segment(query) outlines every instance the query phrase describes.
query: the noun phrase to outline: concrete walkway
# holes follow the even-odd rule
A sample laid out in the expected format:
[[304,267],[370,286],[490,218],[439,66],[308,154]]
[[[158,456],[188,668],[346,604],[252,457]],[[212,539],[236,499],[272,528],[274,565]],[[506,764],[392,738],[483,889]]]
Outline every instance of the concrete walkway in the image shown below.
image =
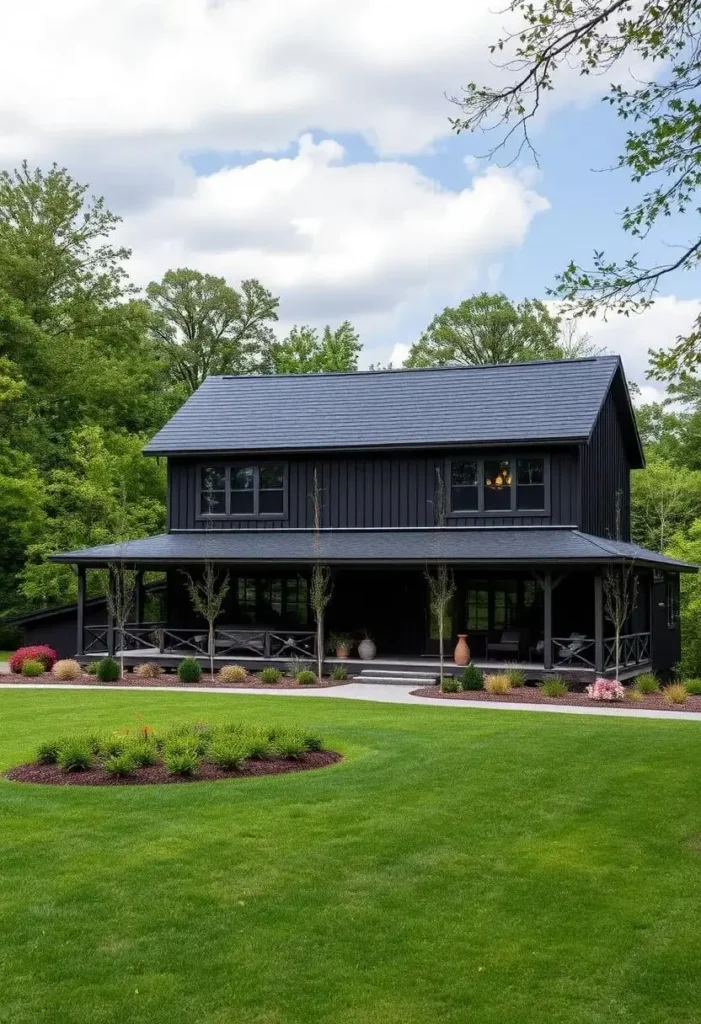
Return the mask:
[[252,695],[287,697],[315,697],[371,701],[385,703],[507,711],[526,711],[542,713],[567,714],[625,718],[669,719],[701,722],[701,713],[674,711],[662,711],[624,707],[588,707],[564,705],[538,705],[527,703],[514,703],[444,699],[440,700],[411,696],[411,692],[415,687],[396,684],[351,683],[336,687],[290,689],[260,688],[241,689],[199,686],[155,687],[143,686],[137,687],[70,684],[14,683],[0,682],[0,691],[4,689],[101,690],[135,690],[166,693],[181,692],[224,694],[241,696]]

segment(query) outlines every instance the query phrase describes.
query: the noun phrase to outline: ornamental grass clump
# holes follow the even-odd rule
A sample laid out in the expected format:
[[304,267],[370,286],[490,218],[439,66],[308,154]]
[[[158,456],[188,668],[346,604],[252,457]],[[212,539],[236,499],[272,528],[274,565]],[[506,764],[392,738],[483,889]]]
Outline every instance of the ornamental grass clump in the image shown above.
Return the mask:
[[280,681],[282,673],[276,667],[266,667],[260,673],[260,681],[267,685],[274,685]]
[[462,691],[462,687],[461,680],[457,677],[449,675],[444,675],[441,684],[441,691],[445,693],[458,693]]
[[157,678],[163,674],[163,667],[156,662],[150,661],[149,662],[139,663],[133,670],[133,674],[141,678]]
[[40,764],[56,764],[61,746],[61,740],[54,740],[52,741],[45,741],[40,744],[36,751],[36,761]]
[[108,657],[103,659],[98,663],[96,673],[97,679],[101,682],[116,682],[120,677],[120,668],[118,663],[114,658]]
[[38,660],[30,659],[25,659],[22,664],[21,674],[25,677],[37,677],[43,675],[46,670],[44,664]]
[[652,673],[644,673],[636,677],[633,685],[641,694],[648,694],[658,692],[660,688],[659,682],[656,676]]
[[304,686],[314,686],[317,682],[317,675],[312,671],[303,669],[297,673],[296,678],[297,685]]
[[568,686],[561,677],[555,675],[543,681],[540,686],[541,693],[545,696],[551,698],[558,698],[563,697],[570,691]]
[[285,758],[298,759],[302,758],[307,751],[307,744],[306,739],[303,733],[296,729],[281,729],[275,731],[270,740],[272,749],[275,755]]
[[591,699],[601,701],[622,701],[625,697],[625,691],[623,686],[615,680],[608,679],[603,677],[595,680],[595,682],[586,687],[586,692]]
[[506,674],[494,674],[485,676],[484,685],[484,689],[489,693],[495,695],[501,695],[508,694],[511,688],[509,679]]
[[330,676],[333,681],[344,681],[348,679],[348,673],[346,667],[343,665],[336,665],[332,668]]
[[461,686],[463,691],[476,691],[484,689],[484,675],[481,670],[471,663],[464,670],[461,681]]
[[107,773],[119,777],[125,777],[133,774],[139,766],[129,750],[125,750],[120,753],[111,755],[103,760],[102,767]]
[[208,752],[208,760],[222,769],[228,771],[240,770],[244,767],[246,762],[251,755],[249,745],[246,741],[245,736],[233,733],[228,736],[224,735],[218,736],[212,743]]
[[64,741],[59,748],[57,758],[58,766],[65,772],[76,772],[89,770],[93,765],[93,752],[90,744],[86,739],[79,737],[73,737]]
[[56,662],[53,666],[52,671],[52,675],[56,678],[63,681],[70,681],[78,679],[82,676],[82,669],[79,663],[72,659],[64,659]]
[[662,693],[663,699],[668,703],[678,705],[685,703],[688,696],[688,692],[684,684],[678,683],[676,684],[671,684],[663,688]]
[[166,750],[163,755],[163,762],[168,774],[175,775],[181,775],[187,777],[191,777],[195,775],[200,764],[201,760],[197,753],[194,749],[176,749],[172,750]]
[[134,763],[136,767],[145,767],[152,766],[158,763],[159,757],[158,750],[153,740],[140,738],[127,745],[122,753],[131,759]]
[[202,669],[198,660],[194,658],[184,658],[178,666],[178,677],[182,683],[189,684],[195,684],[200,682],[202,674]]
[[219,672],[219,680],[224,683],[229,684],[238,684],[246,681],[248,676],[247,670],[241,666],[237,665],[224,665]]
[[520,688],[525,686],[526,680],[526,675],[524,670],[513,666],[511,667],[507,667],[503,674],[508,680],[511,688]]

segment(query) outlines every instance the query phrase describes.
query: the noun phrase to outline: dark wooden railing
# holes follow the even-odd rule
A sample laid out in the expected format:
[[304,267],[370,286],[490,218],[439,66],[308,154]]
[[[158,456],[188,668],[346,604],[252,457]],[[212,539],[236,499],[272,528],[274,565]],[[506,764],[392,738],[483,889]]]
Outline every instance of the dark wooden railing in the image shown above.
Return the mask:
[[[596,643],[594,638],[571,636],[566,638],[553,638],[553,665],[596,669]],[[651,635],[648,631],[622,635],[619,639],[619,667],[631,667],[651,661]],[[616,667],[616,642],[614,637],[608,637],[603,640],[603,670],[607,671]]]
[[[242,628],[217,628],[214,632],[214,655],[218,657],[232,657],[236,655],[249,657],[276,658],[313,657],[316,653],[316,634],[309,630],[261,630]],[[122,630],[115,627],[113,631],[113,648],[115,653],[126,652],[149,651],[186,656],[209,657],[208,631],[201,628],[171,628],[162,622],[143,625],[129,624]],[[110,627],[100,626],[85,626],[83,633],[83,654],[107,653],[110,643]]]
[[[651,636],[649,632],[622,635],[619,639],[619,667],[625,667],[634,666],[649,661],[651,657]],[[606,638],[604,642],[604,665],[605,669],[616,668],[616,643],[615,638]]]

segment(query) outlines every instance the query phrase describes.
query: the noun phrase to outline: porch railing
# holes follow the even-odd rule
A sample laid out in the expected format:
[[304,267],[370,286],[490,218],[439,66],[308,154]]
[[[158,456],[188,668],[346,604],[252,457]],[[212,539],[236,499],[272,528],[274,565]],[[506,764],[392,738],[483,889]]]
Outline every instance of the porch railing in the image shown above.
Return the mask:
[[[143,625],[129,624],[122,630],[116,627],[112,632],[108,626],[85,626],[83,633],[83,654],[108,652],[111,640],[114,653],[145,651],[193,656],[209,657],[208,630],[200,628],[172,628],[161,622]],[[240,656],[274,658],[312,657],[316,655],[316,634],[309,630],[240,629],[227,627],[214,629],[214,656],[221,657]]]
[[[572,635],[566,638],[553,638],[553,665],[596,669],[596,643],[593,638]],[[640,632],[622,635],[619,639],[619,667],[630,667],[649,662],[651,657],[651,632]],[[603,671],[616,667],[616,637],[608,637],[603,640]]]

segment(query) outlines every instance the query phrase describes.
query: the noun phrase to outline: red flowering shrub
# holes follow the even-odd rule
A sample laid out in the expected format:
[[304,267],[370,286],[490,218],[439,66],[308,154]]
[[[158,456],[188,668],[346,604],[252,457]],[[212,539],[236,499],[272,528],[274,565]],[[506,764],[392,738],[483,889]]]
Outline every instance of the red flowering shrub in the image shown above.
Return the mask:
[[50,671],[57,659],[57,654],[53,649],[46,645],[35,645],[20,648],[13,654],[9,660],[10,669],[14,673],[21,673],[23,664],[25,660],[33,660],[41,662],[44,666],[46,671]]

